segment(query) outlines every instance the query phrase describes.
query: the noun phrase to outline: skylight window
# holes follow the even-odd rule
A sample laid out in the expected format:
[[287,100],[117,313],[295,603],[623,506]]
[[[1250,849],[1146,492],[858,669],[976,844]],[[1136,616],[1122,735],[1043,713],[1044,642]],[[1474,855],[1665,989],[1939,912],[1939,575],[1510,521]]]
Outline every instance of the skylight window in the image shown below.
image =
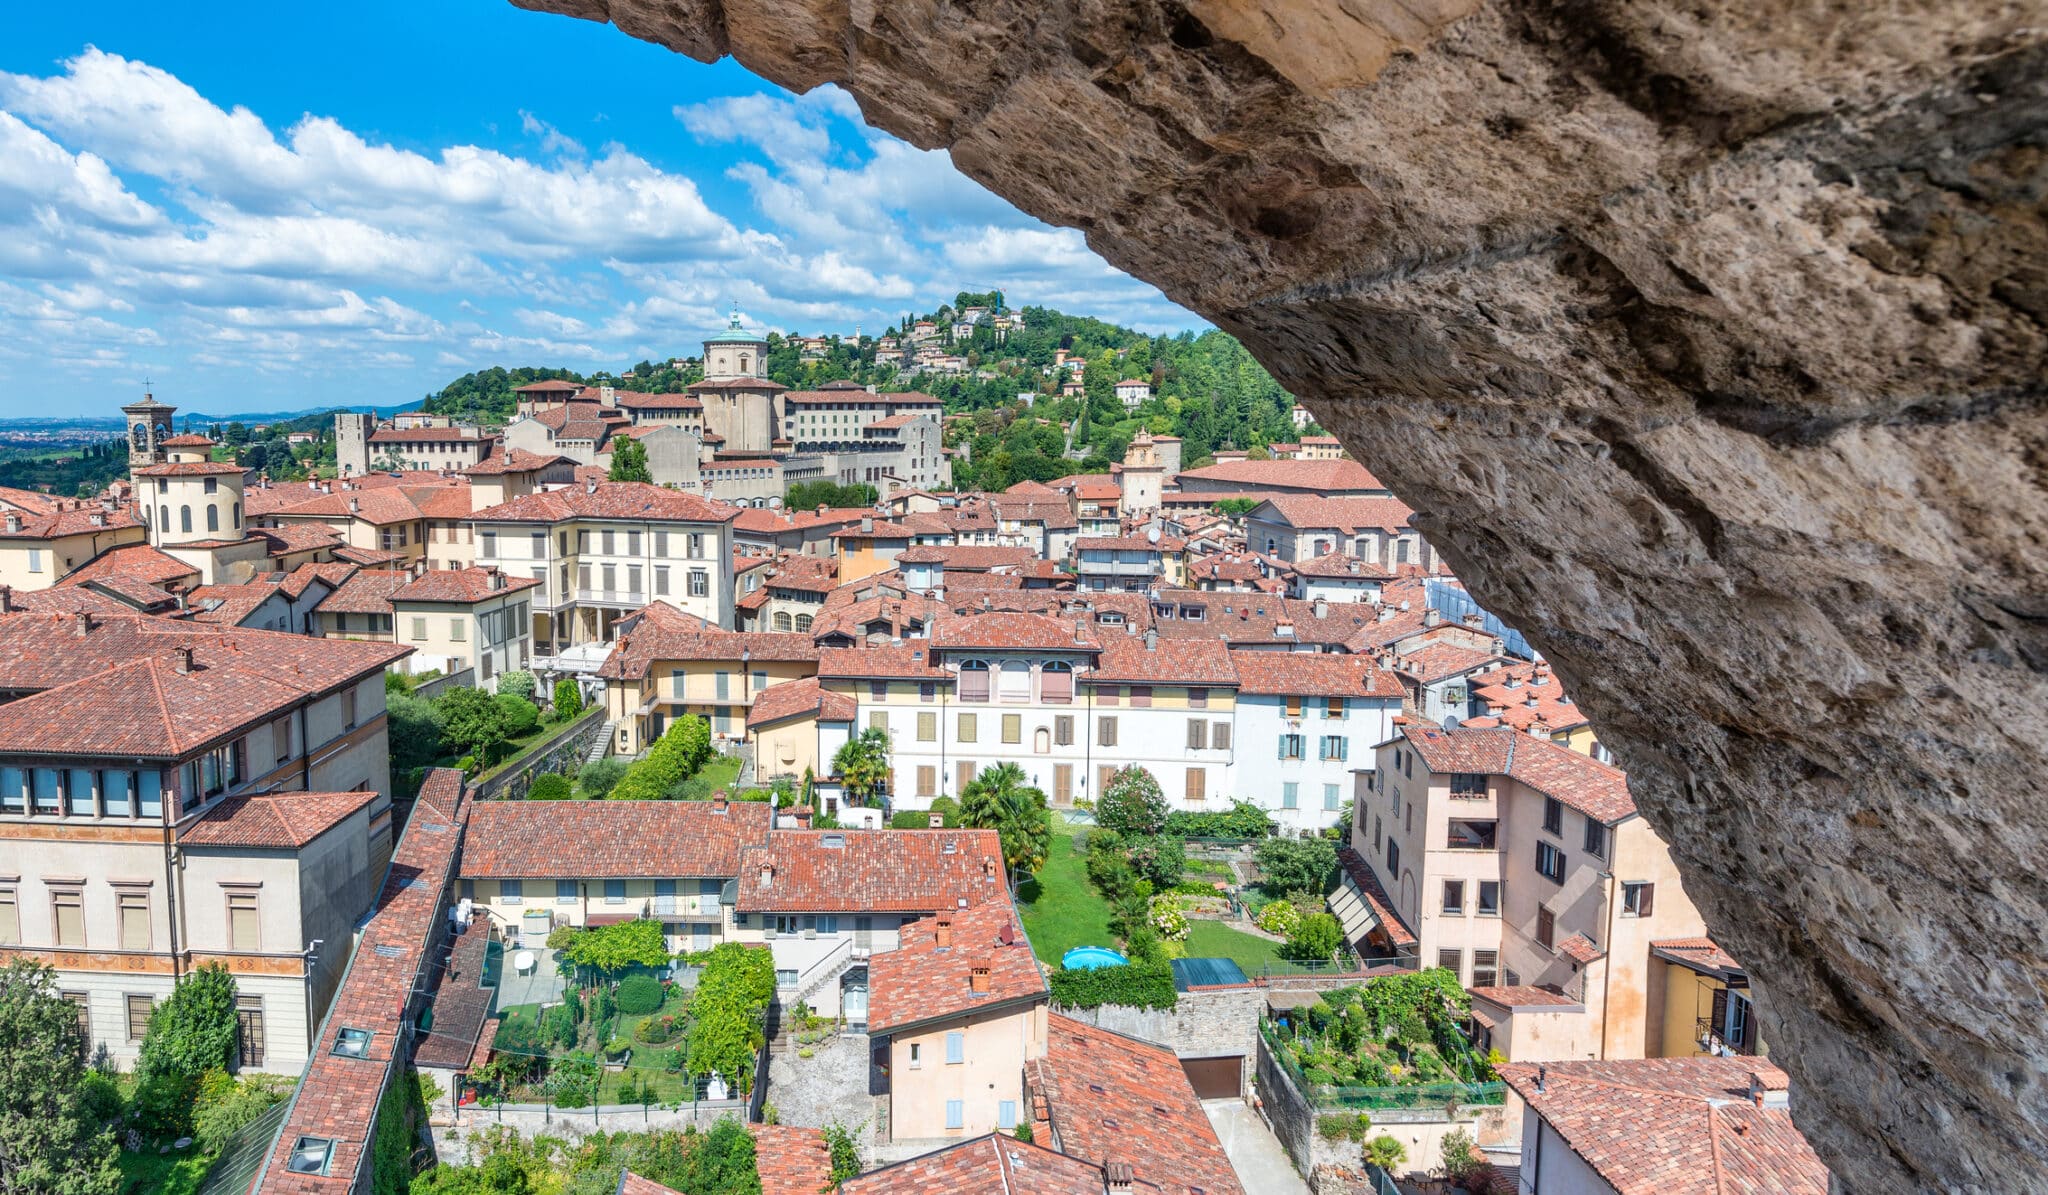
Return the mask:
[[328,1175],[334,1142],[329,1138],[301,1137],[296,1140],[288,1159],[287,1170],[292,1173],[315,1175]]
[[344,1027],[339,1032],[333,1051],[336,1056],[355,1058],[367,1058],[373,1031]]

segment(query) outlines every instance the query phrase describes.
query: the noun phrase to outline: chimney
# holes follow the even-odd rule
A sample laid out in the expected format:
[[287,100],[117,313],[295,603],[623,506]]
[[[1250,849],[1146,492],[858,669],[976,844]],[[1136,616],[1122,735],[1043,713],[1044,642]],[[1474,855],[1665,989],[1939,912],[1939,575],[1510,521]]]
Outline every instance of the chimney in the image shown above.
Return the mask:
[[494,568],[488,571],[489,588],[494,591],[502,590],[506,584],[503,574]]
[[8,533],[19,533],[22,529],[22,519],[18,512],[8,511],[5,516],[5,526]]
[[1423,623],[1425,627],[1435,627],[1442,622],[1442,614],[1436,607],[1427,607],[1424,611]]
[[348,501],[348,509],[351,515],[358,514],[360,507],[360,500],[356,498],[350,498]]
[[1316,619],[1321,620],[1327,618],[1328,604],[1327,599],[1323,597],[1317,597],[1313,604],[1313,614]]
[[827,505],[823,503],[819,503],[815,510],[816,515],[822,517],[826,514],[828,509]]
[[14,612],[12,597],[12,587],[7,585],[0,585],[0,613],[9,613]]
[[93,629],[94,623],[91,614],[84,610],[78,610],[74,616],[74,636],[83,637]]
[[796,824],[796,828],[800,830],[807,830],[812,827],[813,817],[813,810],[811,806],[803,805],[794,808],[792,812]]
[[176,671],[180,674],[188,674],[194,669],[193,648],[189,646],[182,646],[176,649]]
[[1134,1173],[1131,1163],[1119,1160],[1107,1160],[1103,1166],[1106,1195],[1129,1195],[1133,1189]]
[[764,889],[769,888],[772,884],[774,873],[774,867],[770,864],[762,864],[759,870],[759,886]]
[[1074,625],[1074,639],[1076,643],[1084,643],[1087,641],[1086,620],[1077,618]]
[[594,495],[596,491],[598,483],[594,478],[586,482],[586,493]]
[[985,962],[972,965],[969,972],[970,992],[977,994],[986,994],[990,991],[991,983],[990,966]]
[[1158,637],[1156,629],[1147,629],[1144,633],[1144,643],[1146,650],[1152,651],[1156,650]]
[[928,812],[928,828],[935,830],[944,829],[944,816],[942,812],[936,811]]
[[1477,611],[1470,611],[1462,616],[1462,621],[1465,626],[1477,629],[1483,626],[1483,615]]
[[862,533],[872,533],[874,530],[874,519],[870,516],[863,516],[860,521],[859,528]]
[[934,945],[939,948],[949,948],[952,940],[952,919],[950,914],[942,913],[937,916],[934,928]]
[[714,814],[725,814],[729,807],[729,799],[725,790],[720,790],[713,795],[712,807]]
[[1547,1077],[1547,1067],[1539,1064],[1539,1067],[1534,1086],[1537,1093],[1541,1094],[1545,1092],[1545,1088]]

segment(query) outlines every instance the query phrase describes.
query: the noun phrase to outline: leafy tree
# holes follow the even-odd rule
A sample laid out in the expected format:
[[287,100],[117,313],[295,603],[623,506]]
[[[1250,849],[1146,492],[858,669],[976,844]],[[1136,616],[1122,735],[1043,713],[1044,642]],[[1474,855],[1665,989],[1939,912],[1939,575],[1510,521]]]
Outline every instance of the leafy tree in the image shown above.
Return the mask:
[[1486,1163],[1477,1151],[1474,1139],[1464,1128],[1452,1130],[1444,1136],[1440,1145],[1445,1176],[1454,1180],[1462,1180]]
[[528,789],[527,799],[539,801],[555,801],[571,799],[572,787],[567,777],[554,773],[544,773],[535,778]]
[[666,946],[661,922],[647,919],[637,919],[608,926],[589,928],[576,932],[562,953],[573,963],[609,973],[620,972],[634,965],[659,968],[669,962],[671,956]]
[[533,673],[525,670],[512,670],[500,674],[496,683],[496,693],[501,696],[509,695],[532,701],[537,689],[537,682]]
[[1098,824],[1124,834],[1155,835],[1165,828],[1168,807],[1156,779],[1146,769],[1132,764],[1119,770],[1111,778],[1098,798],[1095,815]]
[[533,702],[521,697],[501,693],[493,699],[504,712],[504,726],[506,739],[517,738],[532,732],[539,726],[539,711]]
[[829,1189],[836,1189],[847,1179],[857,1176],[861,1171],[861,1162],[856,1141],[849,1131],[835,1122],[824,1127],[821,1134],[828,1148],[830,1157]]
[[632,438],[626,438],[615,443],[612,449],[612,459],[609,475],[610,480],[616,482],[652,482],[645,445]]
[[594,799],[602,799],[611,793],[627,770],[627,765],[618,759],[606,757],[587,764],[578,772],[578,781],[587,797]]
[[1320,838],[1300,839],[1274,838],[1259,842],[1255,857],[1263,876],[1261,886],[1269,893],[1304,891],[1320,895],[1328,892],[1337,870],[1336,847],[1329,840]]
[[660,981],[650,974],[637,973],[628,976],[619,983],[617,995],[619,1011],[636,1016],[652,1013],[661,1007],[664,998]]
[[236,988],[233,977],[221,963],[203,964],[178,982],[169,998],[153,1010],[137,1057],[135,1102],[145,1121],[158,1132],[181,1132],[190,1126],[193,1105],[203,1076],[210,1070],[226,1070],[234,1064],[237,1029]]
[[1328,962],[1343,944],[1342,926],[1334,916],[1328,913],[1316,913],[1302,918],[1294,927],[1281,948],[1282,955],[1293,960],[1308,962]]
[[1260,504],[1259,500],[1250,498],[1225,498],[1212,504],[1214,509],[1220,514],[1234,520],[1241,520]]
[[689,1153],[678,1189],[694,1195],[761,1195],[762,1187],[758,1173],[754,1137],[736,1118],[722,1118]]
[[433,763],[443,753],[444,720],[440,709],[434,702],[410,696],[394,694],[387,698],[387,738],[394,768],[405,769],[424,767]]
[[115,1195],[123,1183],[116,1161],[117,1146],[110,1128],[88,1119],[82,1097],[88,1076],[75,1006],[57,994],[55,972],[39,963],[16,958],[0,970],[0,1085],[0,1189],[12,1195]]
[[751,1090],[755,1053],[764,1045],[763,1014],[775,990],[774,960],[766,949],[726,942],[706,953],[703,971],[688,1009],[694,1022],[688,1046],[687,1065],[692,1074],[720,1073],[745,1093]]
[[796,483],[788,488],[784,501],[786,508],[794,510],[811,510],[820,505],[836,508],[872,507],[879,497],[875,487],[865,483],[836,483],[826,479]]
[[1367,1163],[1391,1174],[1393,1168],[1402,1164],[1407,1158],[1406,1148],[1398,1139],[1388,1134],[1383,1134],[1367,1142],[1363,1149],[1363,1159]]
[[1031,874],[1043,865],[1050,848],[1051,829],[1046,797],[1042,791],[1027,784],[1024,772],[1016,763],[1004,762],[982,770],[961,794],[960,818],[967,827],[998,830],[1006,865],[1012,873]]
[[886,731],[871,727],[847,742],[833,757],[833,770],[840,777],[851,803],[864,805],[869,803],[886,787],[890,766],[890,743]]
[[608,794],[612,800],[656,800],[668,798],[672,789],[702,766],[710,755],[708,723],[695,715],[676,719],[649,750],[647,756],[631,765]]
[[557,681],[553,689],[552,701],[555,717],[566,720],[574,718],[582,712],[583,704],[580,686],[573,677],[563,677]]
[[490,756],[508,737],[506,710],[492,696],[479,689],[458,687],[447,691],[436,701],[443,720],[443,739],[475,759],[480,764],[488,762]]
[[1163,891],[1179,883],[1186,869],[1186,856],[1183,841],[1165,834],[1148,837],[1125,839],[1123,844],[1132,868],[1136,874],[1150,881],[1156,891]]

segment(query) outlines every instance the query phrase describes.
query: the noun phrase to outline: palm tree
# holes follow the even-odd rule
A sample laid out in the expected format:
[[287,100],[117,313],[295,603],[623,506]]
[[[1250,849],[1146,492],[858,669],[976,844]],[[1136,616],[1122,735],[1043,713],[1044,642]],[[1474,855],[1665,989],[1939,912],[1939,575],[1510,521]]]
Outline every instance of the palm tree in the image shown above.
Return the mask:
[[1404,1162],[1407,1156],[1405,1146],[1394,1136],[1383,1134],[1368,1141],[1363,1148],[1364,1161],[1390,1175],[1395,1167]]
[[1049,851],[1051,833],[1046,797],[1040,789],[1030,786],[1020,766],[1006,762],[983,769],[961,794],[961,822],[972,828],[992,828],[998,831],[1007,868],[1014,874],[1030,874],[1043,865]]
[[890,772],[889,741],[886,731],[871,727],[846,743],[833,757],[833,770],[840,777],[851,804],[867,805],[886,786]]

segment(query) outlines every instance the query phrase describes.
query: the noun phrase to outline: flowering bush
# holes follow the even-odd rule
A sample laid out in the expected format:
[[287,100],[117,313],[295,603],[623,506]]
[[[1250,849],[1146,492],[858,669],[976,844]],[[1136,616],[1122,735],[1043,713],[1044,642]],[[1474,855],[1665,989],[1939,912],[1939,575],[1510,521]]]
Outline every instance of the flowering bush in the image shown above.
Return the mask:
[[1254,922],[1264,932],[1284,936],[1288,935],[1300,921],[1300,913],[1291,902],[1284,900],[1275,900],[1261,909]]
[[1180,941],[1186,938],[1190,929],[1189,921],[1185,913],[1182,899],[1172,894],[1154,898],[1151,907],[1151,924],[1163,939],[1169,941]]

